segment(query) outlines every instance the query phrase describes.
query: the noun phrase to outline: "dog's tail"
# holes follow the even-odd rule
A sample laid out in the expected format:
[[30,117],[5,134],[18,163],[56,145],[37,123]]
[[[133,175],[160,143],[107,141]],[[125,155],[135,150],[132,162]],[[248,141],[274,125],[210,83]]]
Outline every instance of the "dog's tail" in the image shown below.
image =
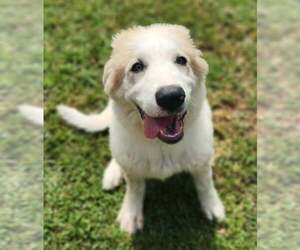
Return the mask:
[[106,105],[108,106],[99,114],[84,114],[73,108],[64,105],[60,105],[56,108],[59,114],[68,124],[83,130],[87,132],[99,132],[109,128],[109,126],[111,118],[111,109],[110,105]]
[[18,109],[22,116],[32,123],[33,124],[39,126],[43,126],[44,122],[44,115],[43,108],[33,106],[25,104],[18,106]]

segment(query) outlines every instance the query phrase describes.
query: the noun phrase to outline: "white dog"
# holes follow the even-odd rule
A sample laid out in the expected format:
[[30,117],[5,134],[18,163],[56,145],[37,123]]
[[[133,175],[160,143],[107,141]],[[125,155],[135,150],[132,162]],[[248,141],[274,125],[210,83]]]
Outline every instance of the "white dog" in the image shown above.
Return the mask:
[[215,219],[221,222],[225,217],[224,208],[213,183],[211,165],[214,152],[213,143],[213,131],[211,111],[206,96],[205,78],[208,72],[208,66],[201,53],[194,45],[188,30],[184,26],[164,24],[154,24],[146,27],[134,27],[120,32],[113,39],[112,46],[113,50],[110,58],[105,66],[103,79],[105,92],[109,95],[110,99],[107,107],[101,114],[85,115],[74,109],[62,105],[58,107],[59,114],[70,124],[90,132],[101,131],[109,126],[110,132],[110,145],[112,153],[112,159],[105,171],[103,181],[104,190],[110,190],[118,186],[124,177],[127,184],[125,197],[117,219],[122,230],[133,233],[143,228],[143,203],[145,191],[145,179],[150,178],[165,179],[177,173],[185,171],[190,173],[193,177],[202,207],[208,219]]

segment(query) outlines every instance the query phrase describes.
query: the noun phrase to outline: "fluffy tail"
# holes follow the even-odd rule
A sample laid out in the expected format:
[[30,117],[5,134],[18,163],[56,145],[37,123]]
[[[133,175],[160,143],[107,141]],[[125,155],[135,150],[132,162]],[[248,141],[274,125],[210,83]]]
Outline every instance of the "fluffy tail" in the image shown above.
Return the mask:
[[32,123],[33,124],[39,126],[43,126],[44,122],[44,115],[43,108],[37,107],[36,107],[29,105],[23,104],[18,107],[18,109],[22,116]]
[[100,114],[91,114],[87,115],[82,113],[75,109],[64,105],[60,105],[56,108],[60,116],[64,120],[65,120],[68,124],[83,130],[87,132],[97,132],[102,131],[108,128],[110,123],[111,117],[111,109],[109,104]]

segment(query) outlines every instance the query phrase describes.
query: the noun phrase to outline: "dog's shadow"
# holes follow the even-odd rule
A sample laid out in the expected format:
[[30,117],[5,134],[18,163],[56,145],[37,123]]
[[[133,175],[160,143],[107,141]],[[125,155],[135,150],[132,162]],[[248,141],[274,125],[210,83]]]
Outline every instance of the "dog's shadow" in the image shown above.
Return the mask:
[[174,250],[178,249],[197,250],[208,250],[213,248],[213,244],[215,231],[215,225],[207,220],[201,211],[198,199],[192,178],[186,174],[181,174],[175,176],[164,182],[154,181],[152,180],[147,182],[147,188],[144,206],[145,224],[143,232],[136,234],[133,239],[134,250]]

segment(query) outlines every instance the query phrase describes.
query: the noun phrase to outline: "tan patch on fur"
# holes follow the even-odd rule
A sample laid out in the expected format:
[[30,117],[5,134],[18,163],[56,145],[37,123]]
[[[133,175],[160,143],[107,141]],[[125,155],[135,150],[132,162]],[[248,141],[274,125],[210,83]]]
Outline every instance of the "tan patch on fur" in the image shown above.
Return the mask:
[[[108,65],[106,68],[106,71],[103,78],[104,86],[105,93],[110,94],[121,86],[125,73],[125,69],[122,67],[115,67]],[[107,67],[110,67],[109,70]]]
[[191,57],[190,55],[191,62],[191,66],[195,75],[198,77],[206,77],[206,76],[208,73],[209,67],[207,63],[203,58],[198,55],[192,55]]

